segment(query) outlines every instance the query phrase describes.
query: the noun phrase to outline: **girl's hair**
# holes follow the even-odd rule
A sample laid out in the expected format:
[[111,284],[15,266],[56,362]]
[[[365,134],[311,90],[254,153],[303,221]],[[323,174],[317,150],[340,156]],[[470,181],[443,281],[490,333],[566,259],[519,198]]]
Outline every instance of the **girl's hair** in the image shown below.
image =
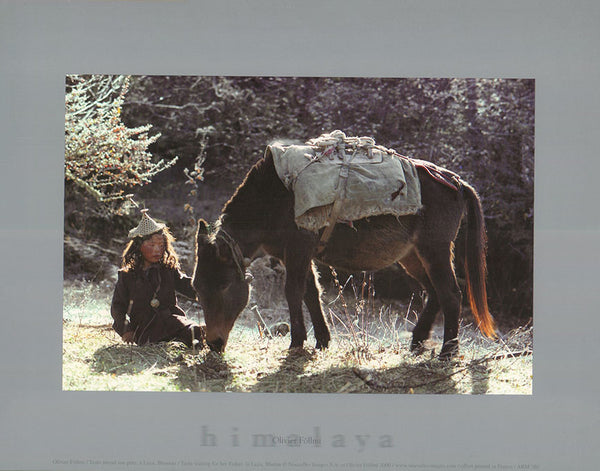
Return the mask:
[[141,250],[142,243],[157,234],[162,234],[165,242],[165,251],[162,259],[160,263],[168,268],[179,269],[180,265],[178,257],[173,247],[173,243],[175,239],[170,232],[168,228],[164,227],[161,231],[142,237],[138,236],[131,240],[124,249],[122,256],[122,263],[121,268],[127,271],[131,271],[141,269],[143,266],[143,256]]

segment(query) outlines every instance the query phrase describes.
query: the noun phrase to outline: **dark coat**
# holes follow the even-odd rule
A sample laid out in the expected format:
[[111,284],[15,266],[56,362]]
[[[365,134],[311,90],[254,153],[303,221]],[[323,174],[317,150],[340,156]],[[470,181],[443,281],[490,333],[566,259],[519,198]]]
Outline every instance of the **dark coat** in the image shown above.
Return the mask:
[[[113,328],[121,336],[128,331],[134,331],[134,341],[139,345],[156,342],[172,340],[180,340],[191,346],[192,328],[196,333],[199,328],[193,321],[186,318],[185,314],[177,304],[176,291],[192,299],[196,299],[196,294],[191,283],[191,278],[176,269],[169,268],[163,265],[156,265],[145,271],[141,270],[119,270],[118,278],[111,305],[111,315],[114,319]],[[160,304],[156,307],[152,307],[150,303],[155,294]],[[129,309],[129,320],[125,320]],[[130,309],[130,300],[132,304]]]

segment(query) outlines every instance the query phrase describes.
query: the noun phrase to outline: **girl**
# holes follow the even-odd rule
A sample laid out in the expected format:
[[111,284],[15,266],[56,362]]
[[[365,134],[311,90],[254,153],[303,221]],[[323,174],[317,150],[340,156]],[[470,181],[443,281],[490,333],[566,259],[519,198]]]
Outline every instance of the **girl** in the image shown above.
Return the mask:
[[176,291],[192,299],[196,299],[196,295],[191,283],[191,278],[181,272],[177,255],[172,246],[174,239],[165,224],[159,223],[149,217],[145,208],[141,220],[138,226],[129,232],[130,241],[123,252],[121,268],[118,273],[118,278],[111,305],[111,315],[114,319],[113,327],[126,343],[144,344],[178,339],[191,348],[197,339],[201,349],[204,336],[204,329],[187,318],[182,310],[177,304]]

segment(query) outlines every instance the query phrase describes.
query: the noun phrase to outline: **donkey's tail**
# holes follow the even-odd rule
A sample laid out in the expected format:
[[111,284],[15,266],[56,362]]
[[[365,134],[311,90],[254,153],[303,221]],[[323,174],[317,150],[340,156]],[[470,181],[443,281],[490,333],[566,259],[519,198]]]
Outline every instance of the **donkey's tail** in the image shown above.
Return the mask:
[[487,268],[486,264],[487,240],[484,217],[480,200],[475,190],[465,182],[461,182],[468,206],[465,244],[465,265],[467,293],[472,311],[479,328],[483,334],[490,338],[497,338],[495,323],[488,308],[486,285]]

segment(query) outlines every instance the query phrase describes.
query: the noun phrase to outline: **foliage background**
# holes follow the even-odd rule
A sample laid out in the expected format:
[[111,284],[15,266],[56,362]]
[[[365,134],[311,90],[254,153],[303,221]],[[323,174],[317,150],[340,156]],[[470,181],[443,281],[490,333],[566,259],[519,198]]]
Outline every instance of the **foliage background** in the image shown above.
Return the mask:
[[[273,140],[303,141],[339,128],[349,135],[372,136],[378,143],[410,156],[428,160],[457,172],[477,189],[482,198],[488,231],[489,297],[496,317],[517,320],[528,319],[532,314],[533,282],[533,223],[535,82],[528,79],[470,79],[263,77],[132,76],[122,107],[121,119],[128,127],[137,128],[149,124],[162,136],[148,146],[157,161],[178,159],[176,164],[155,176],[150,184],[136,191],[136,198],[146,201],[155,215],[160,204],[159,215],[180,233],[192,234],[196,217],[215,219],[220,208],[251,166],[261,157],[266,145]],[[132,220],[122,215],[88,209],[105,206],[83,194],[67,182],[65,208],[65,235],[103,243],[121,237]],[[67,251],[65,275],[76,273],[77,256]],[[200,162],[203,166],[204,181],[190,185],[190,170],[197,170]]]

